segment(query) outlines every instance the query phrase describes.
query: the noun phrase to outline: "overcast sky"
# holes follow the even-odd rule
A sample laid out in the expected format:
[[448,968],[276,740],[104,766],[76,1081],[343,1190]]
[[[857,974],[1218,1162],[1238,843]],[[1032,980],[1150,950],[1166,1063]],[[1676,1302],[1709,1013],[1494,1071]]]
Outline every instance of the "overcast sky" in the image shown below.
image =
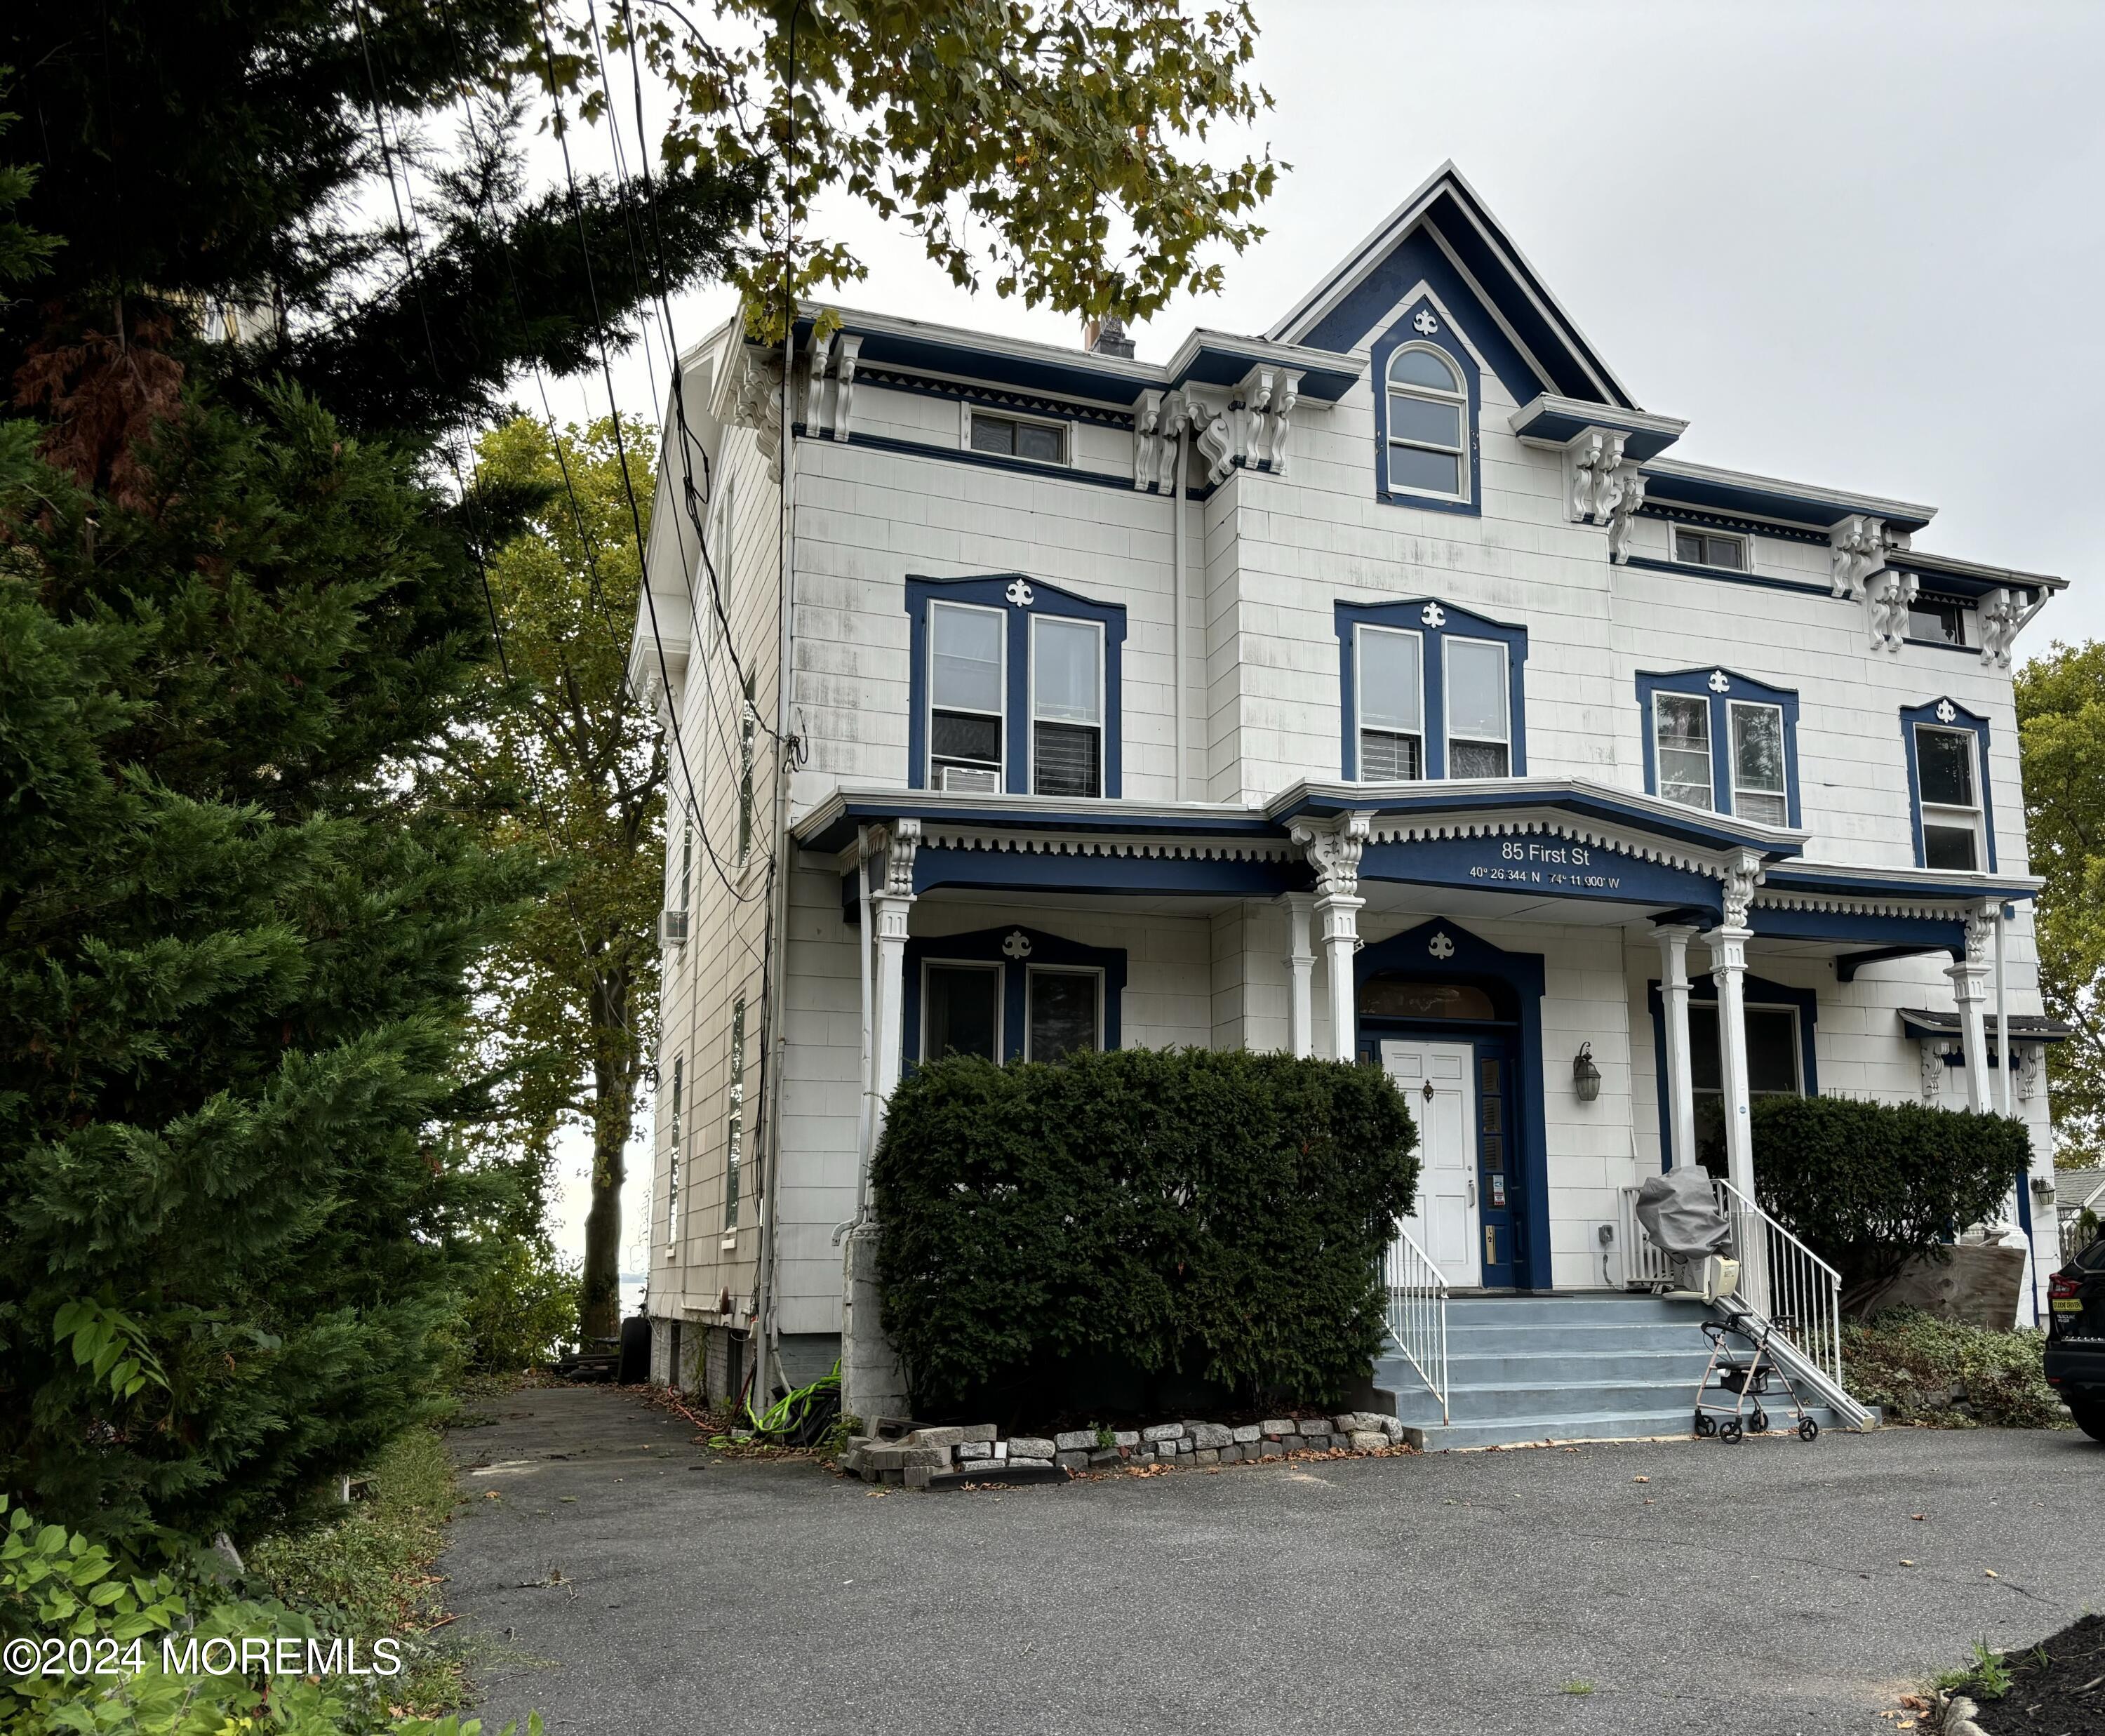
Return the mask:
[[[1293,166],[1263,217],[1270,235],[1228,268],[1225,295],[1179,304],[1136,334],[1142,357],[1164,360],[1192,324],[1262,332],[1443,160],[1452,158],[1641,405],[1690,421],[1675,456],[1931,504],[1939,510],[1919,547],[2068,578],[2072,588],[2030,627],[2019,653],[2105,634],[2095,427],[2105,407],[2105,335],[2098,310],[2105,272],[2105,3],[1705,4],[1520,3],[1520,0],[1365,4],[1254,0],[1262,33],[1257,72],[1276,104],[1255,136]],[[914,248],[843,210],[835,226],[861,249],[872,277],[839,294],[847,304],[1060,342],[1079,341],[1072,321],[954,290]],[[664,369],[634,351],[615,369],[623,408],[656,419]],[[729,310],[721,293],[677,303],[677,337],[688,345]],[[556,388],[557,414],[604,413],[607,395],[598,380]]]

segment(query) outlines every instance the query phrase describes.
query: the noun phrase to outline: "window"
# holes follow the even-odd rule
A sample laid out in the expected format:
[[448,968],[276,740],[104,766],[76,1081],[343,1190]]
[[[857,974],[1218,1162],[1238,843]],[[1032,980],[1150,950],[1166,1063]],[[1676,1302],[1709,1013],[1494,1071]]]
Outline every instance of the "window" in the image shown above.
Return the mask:
[[1424,776],[1420,637],[1418,633],[1361,624],[1356,628],[1359,735],[1359,778],[1364,781],[1415,781]]
[[1095,798],[1102,794],[1102,630],[1093,623],[1042,615],[1031,621],[1032,790],[1039,794]]
[[1031,421],[974,411],[970,413],[970,441],[972,450],[1056,464],[1066,463],[1066,428],[1064,424]]
[[754,813],[754,767],[758,714],[755,702],[756,675],[749,674],[744,678],[740,729],[740,799],[737,858],[742,865],[750,855]]
[[1361,1016],[1443,1020],[1492,1020],[1497,1016],[1488,992],[1473,985],[1415,981],[1388,973],[1370,978],[1360,990],[1359,1007]]
[[1647,790],[1666,802],[1768,825],[1786,827],[1799,825],[1795,736],[1799,696],[1722,668],[1712,667],[1665,673],[1640,673],[1636,679]]
[[1728,706],[1732,725],[1732,812],[1740,817],[1777,826],[1786,825],[1788,812],[1784,750],[1784,721],[1781,709],[1774,705],[1734,701]]
[[1913,639],[1956,647],[1968,646],[1967,619],[1971,611],[1969,605],[1958,600],[1920,596],[1909,602],[1907,637]]
[[1674,531],[1674,557],[1677,562],[1732,570],[1747,570],[1748,566],[1746,539],[1738,535],[1675,526]]
[[[1726,1160],[1722,1055],[1717,1005],[1692,1004],[1689,1009],[1692,1089],[1694,1103],[1698,1161],[1708,1168],[1723,1174]],[[1743,1010],[1750,1098],[1802,1094],[1799,1012],[1794,1008],[1748,1004]]]
[[930,962],[925,967],[923,1033],[920,1052],[923,1058],[938,1058],[949,1054],[977,1055],[991,1061],[999,1062],[1001,969],[999,965]]
[[693,838],[692,821],[690,818],[683,823],[678,888],[678,909],[683,913],[689,911]]
[[747,1003],[742,996],[735,1002],[732,1021],[729,1069],[725,1228],[728,1233],[739,1226],[744,1124],[744,1064]]
[[1031,967],[1026,973],[1026,1059],[1052,1063],[1076,1050],[1093,1050],[1101,1047],[1099,1012],[1101,973],[1093,970],[1068,970]]
[[1002,786],[1004,692],[1003,619],[996,611],[977,606],[939,603],[930,606],[930,781],[935,789],[999,791]]
[[909,575],[905,586],[911,651],[908,760],[909,787],[956,794],[1039,795],[1071,800],[1115,799],[1121,795],[1122,647],[1127,625],[1124,606],[1096,602],[1035,578],[1012,572],[953,580]]
[[1972,872],[1981,869],[1984,852],[1982,847],[1982,809],[1979,797],[1975,732],[1917,725],[1915,732],[1924,864],[1928,868]]
[[1503,643],[1451,637],[1445,641],[1447,773],[1450,778],[1501,778],[1508,775],[1510,729],[1506,647]]
[[675,1057],[670,1086],[669,1115],[669,1172],[667,1194],[667,1238],[668,1246],[677,1248],[679,1238],[680,1192],[682,1179],[682,1116],[684,1055]]
[[1663,692],[1655,695],[1654,706],[1659,794],[1667,800],[1705,810],[1714,809],[1713,767],[1709,728],[1709,704],[1705,698]]
[[1387,481],[1389,490],[1465,499],[1469,494],[1468,434],[1468,393],[1459,372],[1446,354],[1430,345],[1412,344],[1397,349],[1389,360],[1387,374]]

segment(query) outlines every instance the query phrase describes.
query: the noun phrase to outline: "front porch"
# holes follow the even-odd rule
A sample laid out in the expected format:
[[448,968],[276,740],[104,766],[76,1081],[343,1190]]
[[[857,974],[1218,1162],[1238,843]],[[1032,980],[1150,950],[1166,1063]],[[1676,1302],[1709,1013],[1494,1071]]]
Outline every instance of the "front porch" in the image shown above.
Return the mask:
[[[1749,1107],[1762,1092],[1831,1090],[2001,1107],[1991,1081],[1988,976],[1999,913],[2032,882],[1807,866],[1793,860],[1798,837],[1566,781],[1514,780],[1489,786],[1300,789],[1264,812],[1102,803],[1080,814],[1030,797],[966,801],[919,792],[840,793],[798,826],[811,917],[838,921],[865,1010],[851,1175],[863,1174],[901,1070],[946,1050],[1048,1060],[1075,1045],[1245,1047],[1380,1064],[1412,1098],[1422,1136],[1419,1204],[1401,1228],[1441,1293],[1603,1293],[1656,1281],[1629,1217],[1629,1196],[1645,1175],[1713,1153],[1750,1211],[1755,1193]],[[1902,1009],[1949,1008],[1951,1037],[1905,1023]],[[1750,1300],[1768,1304],[1768,1259],[1750,1269]],[[811,1286],[838,1295],[838,1264]],[[2013,1094],[2024,1068],[1999,1069]]]

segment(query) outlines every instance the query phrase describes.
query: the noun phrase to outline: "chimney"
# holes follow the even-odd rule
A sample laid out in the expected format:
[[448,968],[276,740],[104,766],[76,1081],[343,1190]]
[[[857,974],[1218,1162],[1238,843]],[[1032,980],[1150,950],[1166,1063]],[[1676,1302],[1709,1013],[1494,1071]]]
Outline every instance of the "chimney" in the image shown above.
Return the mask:
[[1084,347],[1092,353],[1126,359],[1132,359],[1135,354],[1135,343],[1127,334],[1123,320],[1115,315],[1107,315],[1086,322],[1084,329]]

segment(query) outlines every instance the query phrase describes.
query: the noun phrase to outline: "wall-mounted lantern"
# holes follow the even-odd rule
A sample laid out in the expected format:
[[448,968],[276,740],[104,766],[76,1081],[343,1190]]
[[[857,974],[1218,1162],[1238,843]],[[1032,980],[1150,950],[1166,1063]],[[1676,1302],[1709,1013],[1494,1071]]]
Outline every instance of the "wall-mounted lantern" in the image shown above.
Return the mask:
[[1590,1042],[1583,1043],[1573,1062],[1573,1077],[1575,1092],[1580,1102],[1587,1103],[1595,1102],[1599,1094],[1602,1076],[1592,1057]]

